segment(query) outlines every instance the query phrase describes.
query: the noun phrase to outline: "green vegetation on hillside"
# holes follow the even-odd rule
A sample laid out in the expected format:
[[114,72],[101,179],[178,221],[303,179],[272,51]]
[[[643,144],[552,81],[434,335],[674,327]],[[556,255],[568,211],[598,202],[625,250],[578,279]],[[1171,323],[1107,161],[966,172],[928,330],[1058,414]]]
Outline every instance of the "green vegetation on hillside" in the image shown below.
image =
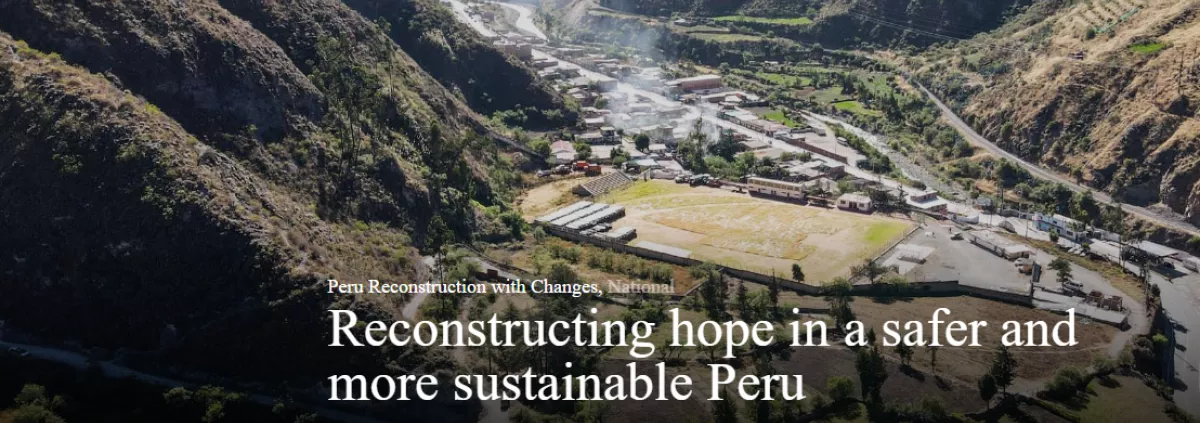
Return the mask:
[[783,17],[761,17],[738,15],[731,15],[727,16],[721,16],[714,18],[716,21],[727,22],[748,22],[787,25],[810,25],[814,22],[810,18],[804,17],[793,17],[789,18]]
[[1133,52],[1145,54],[1150,54],[1158,52],[1165,48],[1166,44],[1162,42],[1149,41],[1132,44],[1127,48]]

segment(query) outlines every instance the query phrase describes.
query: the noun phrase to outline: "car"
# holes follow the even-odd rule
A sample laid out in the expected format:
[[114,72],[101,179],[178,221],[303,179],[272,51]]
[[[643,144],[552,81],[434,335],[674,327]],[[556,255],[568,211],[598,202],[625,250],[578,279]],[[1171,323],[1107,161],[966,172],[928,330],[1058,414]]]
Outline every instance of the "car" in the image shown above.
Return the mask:
[[1063,291],[1069,293],[1075,294],[1073,293],[1083,294],[1083,290],[1084,288],[1082,284],[1074,281],[1067,281],[1062,283]]
[[552,171],[548,170],[539,170],[536,174],[537,177],[542,178],[547,177],[552,175]]
[[27,357],[31,354],[23,348],[17,347],[12,347],[8,349],[9,353],[14,355],[18,357]]
[[679,175],[674,178],[675,183],[690,183],[692,177],[688,175]]

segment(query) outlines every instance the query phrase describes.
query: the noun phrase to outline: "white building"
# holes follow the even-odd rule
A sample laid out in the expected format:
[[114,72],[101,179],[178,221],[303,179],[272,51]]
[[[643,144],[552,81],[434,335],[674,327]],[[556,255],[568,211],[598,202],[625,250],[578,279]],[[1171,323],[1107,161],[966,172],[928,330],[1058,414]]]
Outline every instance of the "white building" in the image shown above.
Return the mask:
[[839,209],[846,210],[864,212],[870,212],[872,209],[872,201],[869,196],[861,194],[851,193],[840,195],[837,200],[837,206]]

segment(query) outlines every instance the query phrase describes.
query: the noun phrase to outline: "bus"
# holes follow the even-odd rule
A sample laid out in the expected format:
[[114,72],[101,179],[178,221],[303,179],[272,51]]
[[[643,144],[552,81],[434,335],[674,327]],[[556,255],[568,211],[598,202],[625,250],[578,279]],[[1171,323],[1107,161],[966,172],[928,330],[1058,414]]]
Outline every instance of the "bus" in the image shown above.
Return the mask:
[[805,200],[807,196],[804,186],[800,184],[770,179],[755,177],[751,177],[746,179],[751,193],[791,199]]

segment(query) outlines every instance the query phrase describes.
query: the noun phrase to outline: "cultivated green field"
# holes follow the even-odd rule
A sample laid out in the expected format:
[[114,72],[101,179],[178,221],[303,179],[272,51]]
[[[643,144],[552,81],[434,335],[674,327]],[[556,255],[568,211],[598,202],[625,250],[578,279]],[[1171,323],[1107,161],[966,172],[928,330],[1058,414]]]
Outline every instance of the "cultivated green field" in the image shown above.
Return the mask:
[[772,24],[787,25],[809,25],[813,23],[813,21],[807,17],[779,18],[755,17],[740,15],[729,15],[715,18],[716,21],[729,22],[748,22]]

